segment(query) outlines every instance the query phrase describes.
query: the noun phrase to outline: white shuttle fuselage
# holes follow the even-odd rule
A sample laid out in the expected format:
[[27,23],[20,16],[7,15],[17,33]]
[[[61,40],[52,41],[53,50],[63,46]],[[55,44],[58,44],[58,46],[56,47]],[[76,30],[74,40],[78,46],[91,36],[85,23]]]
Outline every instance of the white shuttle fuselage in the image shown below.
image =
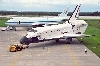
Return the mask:
[[[73,34],[82,33],[80,34],[84,33],[84,32],[86,29],[88,25],[84,20],[77,20],[76,23],[77,23],[74,27],[73,29],[72,26],[72,25],[68,23],[64,24],[61,24],[49,26],[41,27],[34,28],[28,32],[26,37],[28,38],[33,37],[39,36],[38,39],[41,40],[47,39],[51,39],[55,36],[57,35],[58,36],[62,34],[70,34],[68,33]],[[37,32],[34,32],[35,31]]]
[[74,38],[82,36],[84,36],[84,34],[83,34],[85,31],[88,25],[84,20],[77,20],[75,21],[76,23],[74,27],[70,24],[67,22],[66,23],[66,24],[53,25],[51,26],[39,27],[31,29],[24,37],[24,38],[28,39],[28,41],[26,40],[27,41],[23,43],[23,41],[19,42],[22,44],[26,43],[25,44],[33,43],[37,43],[42,41],[55,40],[62,39],[66,39],[70,37],[70,38]]

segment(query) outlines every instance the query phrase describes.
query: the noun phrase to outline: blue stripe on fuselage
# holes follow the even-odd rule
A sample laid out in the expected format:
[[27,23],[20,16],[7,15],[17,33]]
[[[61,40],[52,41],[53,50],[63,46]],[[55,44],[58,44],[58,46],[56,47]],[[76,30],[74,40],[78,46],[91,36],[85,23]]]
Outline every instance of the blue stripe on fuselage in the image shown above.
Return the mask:
[[[36,23],[34,22],[19,22],[22,23]],[[5,22],[8,23],[20,23],[18,22]]]
[[37,21],[40,22],[59,22],[57,21]]
[[[57,21],[37,21],[40,22],[59,22]],[[22,23],[37,23],[35,22],[19,22]],[[5,22],[8,23],[20,23],[18,22]]]

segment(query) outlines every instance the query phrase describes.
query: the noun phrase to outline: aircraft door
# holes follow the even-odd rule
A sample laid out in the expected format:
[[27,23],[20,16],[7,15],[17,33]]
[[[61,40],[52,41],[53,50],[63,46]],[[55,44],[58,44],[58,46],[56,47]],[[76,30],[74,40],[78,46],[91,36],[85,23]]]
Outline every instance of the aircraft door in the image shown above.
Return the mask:
[[18,21],[18,24],[20,24],[20,21]]

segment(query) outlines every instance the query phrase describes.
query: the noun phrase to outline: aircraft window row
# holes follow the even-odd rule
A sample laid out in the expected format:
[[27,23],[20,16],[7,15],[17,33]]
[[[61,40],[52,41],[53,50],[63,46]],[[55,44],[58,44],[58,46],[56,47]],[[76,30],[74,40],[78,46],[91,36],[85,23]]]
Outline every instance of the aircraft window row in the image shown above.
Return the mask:
[[[22,23],[35,23],[33,22],[19,22]],[[8,23],[19,23],[17,22],[5,22]]]
[[56,21],[38,21],[41,22],[58,22]]
[[61,30],[56,30],[59,31]]
[[69,32],[65,32],[63,33],[67,33]]
[[[59,31],[61,30],[56,30]],[[52,31],[51,30],[51,32],[52,32]],[[54,30],[54,32],[55,32],[55,31]],[[46,31],[46,33],[47,33],[47,32]]]

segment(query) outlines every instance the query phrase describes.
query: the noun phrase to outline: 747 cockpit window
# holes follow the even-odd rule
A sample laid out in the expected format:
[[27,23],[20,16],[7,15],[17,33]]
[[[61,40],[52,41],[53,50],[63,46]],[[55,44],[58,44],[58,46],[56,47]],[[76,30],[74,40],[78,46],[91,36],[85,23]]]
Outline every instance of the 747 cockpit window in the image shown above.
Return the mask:
[[32,29],[30,30],[28,31],[30,32],[37,32],[37,30]]

